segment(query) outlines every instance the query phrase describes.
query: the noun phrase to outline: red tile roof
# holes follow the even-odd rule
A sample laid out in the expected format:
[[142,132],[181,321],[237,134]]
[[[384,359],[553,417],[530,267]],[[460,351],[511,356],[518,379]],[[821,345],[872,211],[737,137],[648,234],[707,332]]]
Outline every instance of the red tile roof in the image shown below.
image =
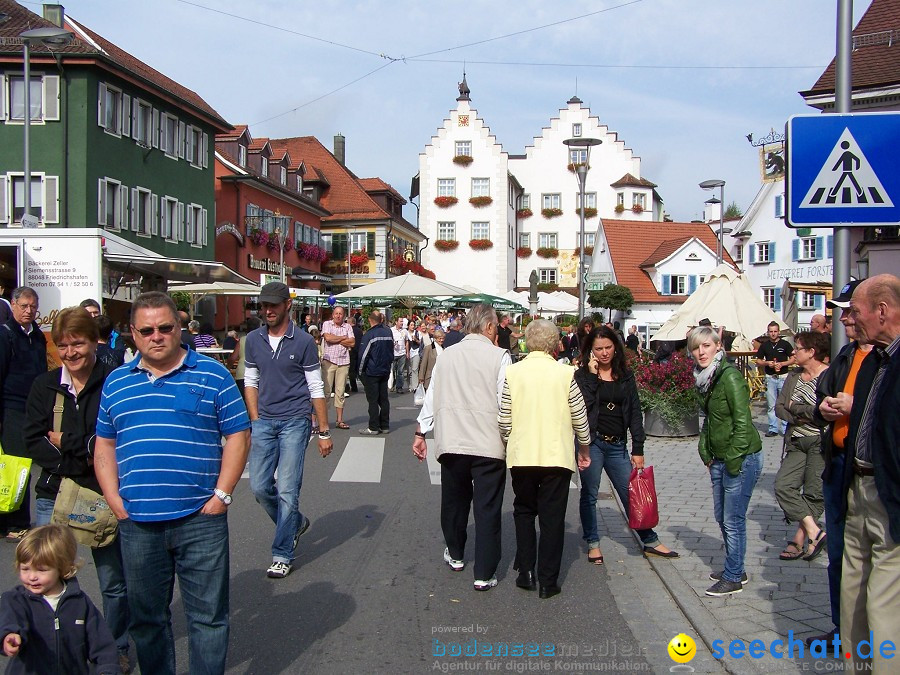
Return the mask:
[[359,179],[361,184],[367,192],[371,193],[376,192],[389,192],[402,204],[406,204],[406,199],[402,196],[390,185],[379,178],[375,177],[373,178],[365,178]]
[[248,126],[242,124],[240,125],[235,125],[232,131],[220,134],[216,134],[216,141],[231,141],[240,139],[245,132],[247,132],[249,136]]
[[[659,261],[670,255],[688,240],[696,237],[714,252],[717,248],[717,238],[706,223],[651,222],[610,219],[602,222],[615,272],[616,283],[627,287],[631,290],[636,303],[683,303],[685,296],[659,295],[648,272],[642,267],[652,260]],[[725,262],[733,265],[733,259],[725,251]]]
[[[897,40],[900,36],[900,3],[896,0],[872,0],[871,4],[853,31],[855,47],[851,53],[852,67],[852,86],[854,90],[877,88],[900,83],[900,45]],[[802,96],[819,95],[834,92],[835,86],[835,59],[829,65],[809,91],[800,92]]]
[[658,187],[655,183],[643,178],[638,178],[627,172],[622,178],[611,184],[611,187],[617,188],[619,187],[634,186],[652,188]]

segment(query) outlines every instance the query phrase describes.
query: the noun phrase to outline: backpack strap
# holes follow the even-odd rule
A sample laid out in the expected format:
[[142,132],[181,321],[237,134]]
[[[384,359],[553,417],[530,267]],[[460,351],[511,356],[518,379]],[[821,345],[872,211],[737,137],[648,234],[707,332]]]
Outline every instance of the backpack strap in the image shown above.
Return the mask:
[[61,431],[62,417],[63,417],[65,396],[63,392],[57,390],[55,398],[55,403],[53,409],[53,431],[57,432]]

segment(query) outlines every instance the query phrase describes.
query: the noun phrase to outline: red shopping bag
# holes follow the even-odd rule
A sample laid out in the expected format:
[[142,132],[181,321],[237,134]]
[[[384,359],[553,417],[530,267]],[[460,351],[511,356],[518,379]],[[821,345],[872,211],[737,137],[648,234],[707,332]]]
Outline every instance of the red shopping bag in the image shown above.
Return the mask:
[[632,469],[629,481],[629,527],[636,530],[649,529],[659,524],[659,517],[653,470],[653,466],[648,466],[641,470]]

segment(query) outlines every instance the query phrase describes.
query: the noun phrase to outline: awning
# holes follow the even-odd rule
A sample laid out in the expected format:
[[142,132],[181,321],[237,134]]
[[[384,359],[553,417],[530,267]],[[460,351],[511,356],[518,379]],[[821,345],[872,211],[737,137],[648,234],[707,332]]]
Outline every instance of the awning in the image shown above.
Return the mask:
[[144,256],[131,254],[109,253],[104,253],[104,260],[112,267],[126,273],[151,274],[159,276],[169,281],[177,281],[197,283],[226,282],[255,285],[253,281],[239,274],[224,264],[219,262]]

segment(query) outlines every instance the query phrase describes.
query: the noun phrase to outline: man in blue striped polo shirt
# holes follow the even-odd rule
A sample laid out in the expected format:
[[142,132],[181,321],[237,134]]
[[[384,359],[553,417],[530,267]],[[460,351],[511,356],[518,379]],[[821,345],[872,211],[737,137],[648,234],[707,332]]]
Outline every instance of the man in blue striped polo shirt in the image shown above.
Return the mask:
[[182,347],[175,304],[166,294],[155,292],[141,294],[132,305],[131,331],[141,357],[113,371],[104,385],[96,428],[95,471],[108,504],[118,518],[131,621],[130,632],[136,646],[141,673],[175,674],[175,651],[169,609],[176,572],[180,583],[189,632],[190,672],[224,673],[229,631],[229,559],[227,509],[249,452],[248,415],[232,376],[219,362]]

